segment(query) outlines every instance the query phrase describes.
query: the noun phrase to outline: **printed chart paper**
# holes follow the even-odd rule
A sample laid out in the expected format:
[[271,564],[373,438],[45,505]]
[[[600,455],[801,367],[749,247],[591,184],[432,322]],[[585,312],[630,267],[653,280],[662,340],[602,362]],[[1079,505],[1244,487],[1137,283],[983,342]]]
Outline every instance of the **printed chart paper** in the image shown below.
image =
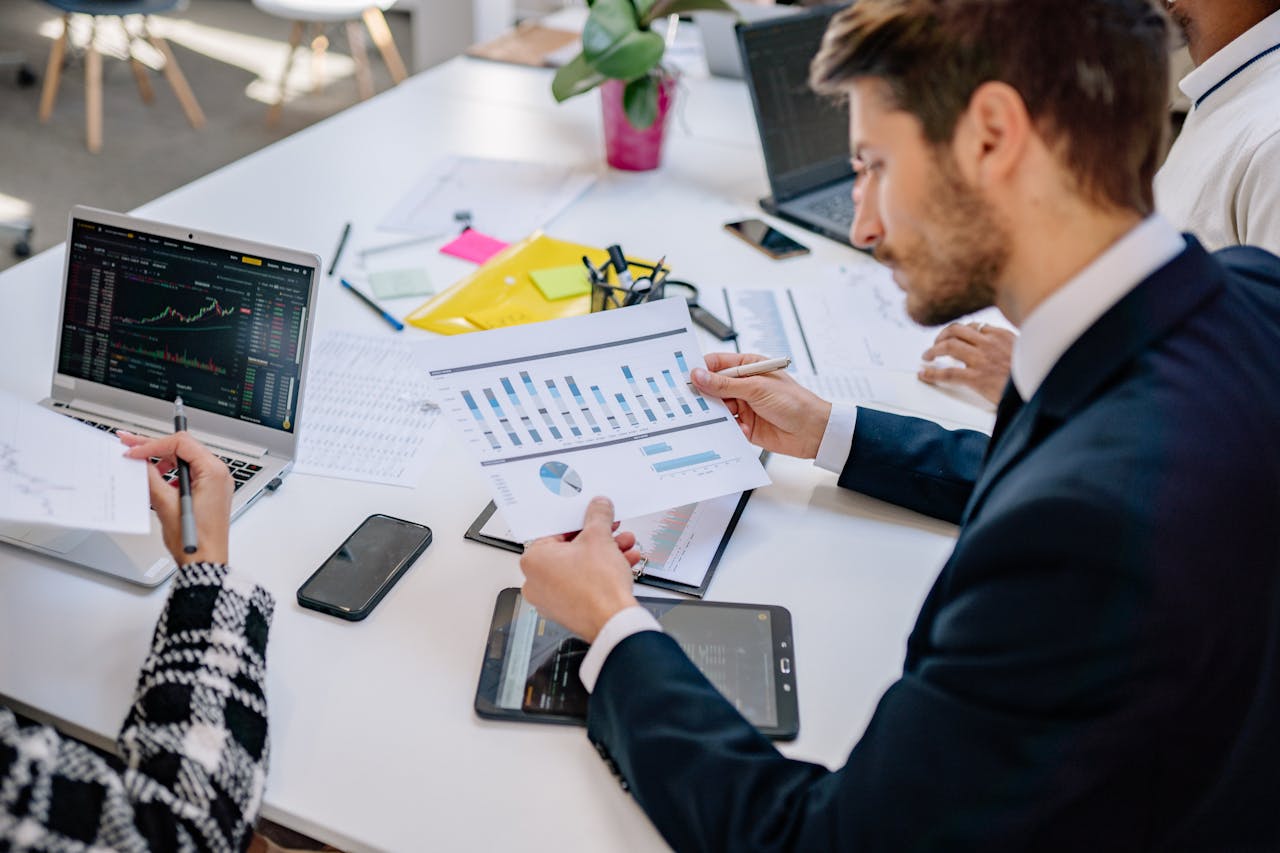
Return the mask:
[[553,219],[593,185],[598,175],[576,171],[575,167],[555,164],[450,156],[437,161],[412,189],[401,198],[379,227],[384,230],[423,235],[457,234],[461,227],[456,215],[465,214],[470,225],[479,231],[508,242],[522,239]]
[[416,366],[409,345],[400,340],[333,331],[317,340],[312,350],[295,467],[296,472],[409,487],[418,485],[428,462],[428,433],[439,412],[430,399],[430,384]]
[[481,464],[496,503],[516,538],[523,541],[579,529],[589,498],[602,494],[613,499],[618,518],[633,518],[769,484],[756,450],[747,441],[722,402],[696,394],[688,383],[689,370],[703,363],[684,299],[667,300],[585,316],[451,337],[418,344],[418,356],[434,383],[437,402]]
[[[619,530],[632,532],[636,537],[638,550],[645,560],[644,575],[661,578],[695,588],[701,587],[741,499],[742,494],[730,494],[704,502],[681,506],[637,518],[621,520]],[[510,542],[518,542],[500,512],[494,512],[481,530],[481,534]]]
[[80,529],[139,534],[150,531],[150,504],[145,461],[124,458],[125,448],[114,435],[89,427],[0,390],[0,519]]

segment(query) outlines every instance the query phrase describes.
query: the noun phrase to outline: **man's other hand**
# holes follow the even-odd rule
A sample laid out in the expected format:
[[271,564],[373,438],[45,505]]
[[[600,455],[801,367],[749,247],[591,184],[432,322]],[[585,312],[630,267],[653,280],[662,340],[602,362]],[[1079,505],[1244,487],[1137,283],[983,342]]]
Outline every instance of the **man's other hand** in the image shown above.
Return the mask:
[[637,603],[632,592],[632,568],[641,558],[634,534],[627,532],[614,534],[613,504],[607,498],[595,497],[588,506],[582,530],[577,533],[542,538],[527,544],[519,565],[526,578],[522,594],[544,616],[560,624],[590,643],[613,615]]
[[919,380],[932,385],[957,385],[970,387],[992,403],[998,403],[1009,378],[1013,345],[1018,335],[1009,330],[980,323],[952,323],[941,330],[934,343],[922,356],[925,361],[931,361],[941,356],[949,356],[961,362],[962,367],[923,367],[918,374]]
[[811,459],[816,456],[830,417],[831,405],[800,385],[784,369],[751,377],[733,378],[718,375],[716,371],[730,367],[764,360],[764,356],[752,354],[714,353],[706,355],[706,369],[695,368],[690,375],[695,388],[701,393],[722,399],[737,419],[744,434],[750,442],[762,448],[800,458]]
[[[151,503],[161,525],[165,546],[179,565],[197,562],[227,563],[230,507],[234,489],[232,478],[225,464],[186,431],[155,439],[119,432],[120,439],[128,448],[126,457],[138,459],[158,458],[159,462],[147,466]],[[193,555],[183,551],[177,478],[170,484],[161,476],[175,468],[179,457],[189,464],[193,509],[197,530],[198,549]]]

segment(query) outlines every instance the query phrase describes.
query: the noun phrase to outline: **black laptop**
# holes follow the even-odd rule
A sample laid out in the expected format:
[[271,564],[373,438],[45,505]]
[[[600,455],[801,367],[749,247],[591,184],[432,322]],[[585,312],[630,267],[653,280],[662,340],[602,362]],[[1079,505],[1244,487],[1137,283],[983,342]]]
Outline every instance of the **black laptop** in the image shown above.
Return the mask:
[[854,175],[850,160],[848,103],[814,93],[807,84],[810,64],[818,50],[829,20],[842,6],[832,4],[783,18],[738,24],[737,31],[745,77],[752,99],[772,196],[760,200],[764,210],[848,246],[853,213],[852,190]]

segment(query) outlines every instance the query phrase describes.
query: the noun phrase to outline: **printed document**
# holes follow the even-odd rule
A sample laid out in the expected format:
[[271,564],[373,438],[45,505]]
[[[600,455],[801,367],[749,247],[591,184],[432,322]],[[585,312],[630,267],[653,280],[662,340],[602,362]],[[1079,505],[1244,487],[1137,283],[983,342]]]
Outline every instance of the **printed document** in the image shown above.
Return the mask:
[[[716,555],[725,539],[726,532],[742,497],[739,493],[621,521],[619,530],[632,532],[636,537],[638,551],[645,559],[644,576],[661,578],[695,588],[701,587]],[[509,542],[518,542],[500,512],[494,512],[480,531],[483,535]]]
[[435,384],[435,399],[481,465],[496,504],[519,541],[580,529],[588,499],[599,494],[612,498],[618,518],[632,518],[762,486],[769,482],[757,455],[722,402],[696,393],[688,381],[691,368],[704,364],[685,300],[666,300],[584,316],[450,337],[418,343],[418,357]]
[[88,426],[0,390],[0,520],[34,523],[70,528],[126,533],[148,533],[150,526],[150,502],[145,461],[124,458],[126,448],[114,435]]
[[341,332],[327,332],[312,348],[295,468],[296,472],[409,487],[416,486],[426,467],[428,432],[440,412],[430,398],[430,383],[415,364],[410,345],[399,340]]
[[596,180],[596,173],[583,173],[571,166],[453,156],[442,159],[398,202],[379,227],[384,230],[431,236],[457,235],[465,223],[487,235],[509,242],[521,240],[545,225],[583,194]]

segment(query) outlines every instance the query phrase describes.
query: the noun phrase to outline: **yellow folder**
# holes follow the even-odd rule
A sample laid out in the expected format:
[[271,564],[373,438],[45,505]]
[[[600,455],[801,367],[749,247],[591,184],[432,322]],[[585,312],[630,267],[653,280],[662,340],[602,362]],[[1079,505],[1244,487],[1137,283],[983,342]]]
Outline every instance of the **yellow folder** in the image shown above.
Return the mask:
[[[472,273],[424,303],[405,318],[406,322],[423,329],[442,334],[456,334],[584,314],[590,311],[590,294],[552,301],[546,299],[530,277],[531,272],[581,263],[583,255],[599,268],[609,259],[605,250],[558,240],[536,231],[531,236],[504,249]],[[649,274],[649,269],[633,265],[632,274],[637,277]]]

